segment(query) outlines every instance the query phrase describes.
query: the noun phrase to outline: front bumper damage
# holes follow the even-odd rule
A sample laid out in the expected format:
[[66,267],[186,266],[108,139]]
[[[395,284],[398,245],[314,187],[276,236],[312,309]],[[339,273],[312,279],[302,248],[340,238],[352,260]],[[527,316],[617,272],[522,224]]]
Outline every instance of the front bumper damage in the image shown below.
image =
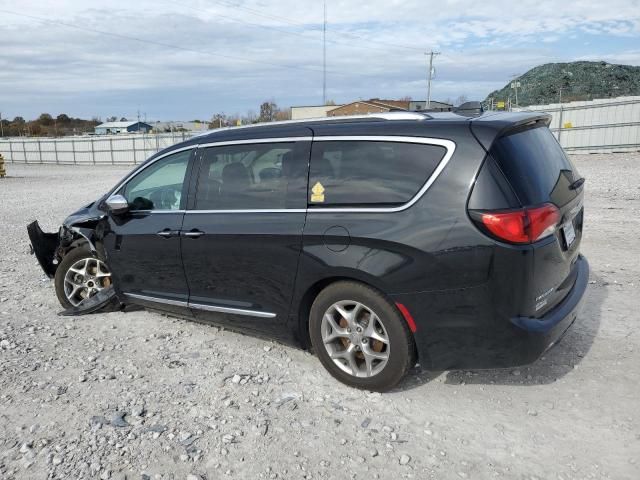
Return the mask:
[[[87,248],[93,255],[101,256],[96,246],[96,240],[95,229],[90,226],[75,226],[64,224],[57,233],[45,233],[41,228],[37,220],[26,226],[31,246],[31,253],[34,254],[45,274],[51,279],[55,278],[56,271],[63,257],[71,250],[75,248]],[[68,316],[84,315],[100,311],[120,309],[120,303],[117,299],[114,288],[112,286],[87,299],[78,306],[59,312],[59,315]]]

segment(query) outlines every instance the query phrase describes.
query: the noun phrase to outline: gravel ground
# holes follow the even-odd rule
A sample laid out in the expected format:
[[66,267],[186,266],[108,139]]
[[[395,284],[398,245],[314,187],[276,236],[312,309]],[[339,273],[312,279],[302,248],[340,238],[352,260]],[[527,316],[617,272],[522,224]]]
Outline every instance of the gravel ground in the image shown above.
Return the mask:
[[534,364],[520,369],[415,373],[394,392],[383,395],[351,389],[334,381],[311,354],[263,340],[144,311],[61,318],[53,287],[29,253],[25,224],[37,218],[46,230],[56,229],[68,213],[101,194],[127,171],[121,167],[67,167],[8,165],[9,178],[0,180],[0,478],[201,479],[236,478],[377,478],[638,479],[640,474],[640,337],[637,327],[640,304],[640,186],[640,154],[574,156],[587,181],[585,234],[582,249],[591,262],[592,274],[583,315],[561,343]]

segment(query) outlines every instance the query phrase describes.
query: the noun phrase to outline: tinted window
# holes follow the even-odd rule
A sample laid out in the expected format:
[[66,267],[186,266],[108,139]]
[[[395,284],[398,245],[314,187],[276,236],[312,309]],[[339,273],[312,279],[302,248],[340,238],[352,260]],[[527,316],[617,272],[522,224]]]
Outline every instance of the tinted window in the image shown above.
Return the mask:
[[523,131],[498,139],[492,148],[491,154],[498,162],[522,203],[526,205],[534,205],[550,201],[559,206],[563,206],[577,195],[578,191],[569,189],[569,185],[580,177],[575,167],[565,154],[553,135],[547,127],[541,127]]
[[272,144],[257,144],[207,148],[203,153],[196,190],[196,202],[195,209],[203,210],[273,209],[299,207],[304,206],[299,200],[295,206],[296,190],[299,198],[304,202],[307,163],[301,152],[307,148],[295,143],[276,143]]
[[355,141],[314,142],[311,166],[309,188],[309,204],[314,205],[394,205],[406,203],[414,197],[432,174],[446,153],[446,149],[440,146],[394,142]]
[[146,168],[134,177],[125,185],[122,193],[131,206],[131,210],[181,210],[183,186],[191,151],[184,151],[165,157]]

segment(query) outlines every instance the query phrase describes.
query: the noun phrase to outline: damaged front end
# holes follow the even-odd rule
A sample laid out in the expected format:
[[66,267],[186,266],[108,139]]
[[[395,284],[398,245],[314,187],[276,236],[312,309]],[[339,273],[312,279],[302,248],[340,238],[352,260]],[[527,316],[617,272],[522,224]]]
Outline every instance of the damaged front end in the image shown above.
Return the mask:
[[[36,257],[45,274],[50,278],[55,279],[56,292],[59,299],[64,295],[68,296],[68,290],[80,288],[85,284],[93,285],[92,278],[93,272],[78,272],[74,277],[79,279],[77,286],[70,283],[68,272],[57,272],[65,256],[77,249],[87,252],[87,256],[98,258],[104,261],[104,253],[101,240],[103,236],[105,215],[93,202],[79,210],[67,218],[57,233],[47,233],[43,231],[37,220],[26,226],[31,245],[31,251]],[[81,315],[95,312],[103,309],[108,306],[112,307],[119,304],[113,286],[109,283],[108,287],[99,291],[95,288],[87,290],[85,298],[80,301],[71,302],[71,306],[66,305],[61,301],[66,308],[60,315]],[[81,273],[86,277],[81,279]],[[70,268],[64,269],[68,270],[76,271]],[[58,276],[62,277],[59,282]]]

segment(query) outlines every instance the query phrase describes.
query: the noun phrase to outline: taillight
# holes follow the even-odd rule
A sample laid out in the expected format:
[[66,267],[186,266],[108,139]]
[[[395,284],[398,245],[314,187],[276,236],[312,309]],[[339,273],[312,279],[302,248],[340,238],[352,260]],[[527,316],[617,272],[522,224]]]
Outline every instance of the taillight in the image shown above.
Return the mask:
[[503,241],[520,244],[533,243],[554,233],[561,217],[559,210],[555,205],[549,203],[538,207],[527,207],[520,209],[504,211],[488,211],[472,212],[472,218],[483,226],[490,234]]

